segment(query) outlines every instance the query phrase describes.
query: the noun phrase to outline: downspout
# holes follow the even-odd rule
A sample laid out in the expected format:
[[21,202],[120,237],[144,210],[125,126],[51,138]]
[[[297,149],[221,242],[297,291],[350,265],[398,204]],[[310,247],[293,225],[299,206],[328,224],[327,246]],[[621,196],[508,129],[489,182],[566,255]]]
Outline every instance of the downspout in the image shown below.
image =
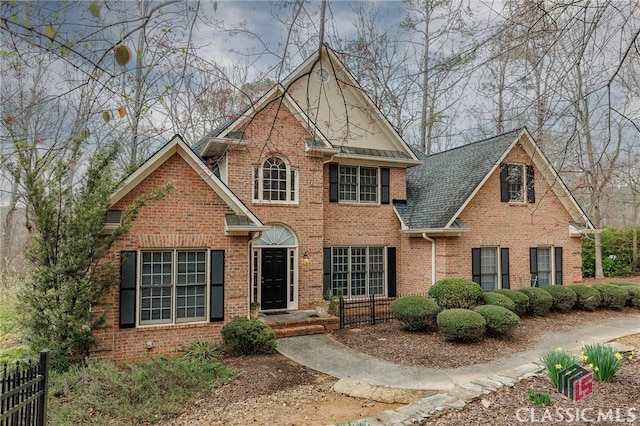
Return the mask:
[[422,233],[423,238],[431,243],[432,253],[431,255],[432,259],[432,282],[432,286],[436,281],[436,247],[435,240],[429,237],[428,237],[426,233]]
[[262,235],[262,231],[258,231],[260,232],[255,232],[248,242],[248,258],[249,262],[248,275],[248,281],[249,287],[247,295],[247,318],[250,318],[250,307],[252,291],[252,283],[253,263],[252,246],[253,242],[259,239]]

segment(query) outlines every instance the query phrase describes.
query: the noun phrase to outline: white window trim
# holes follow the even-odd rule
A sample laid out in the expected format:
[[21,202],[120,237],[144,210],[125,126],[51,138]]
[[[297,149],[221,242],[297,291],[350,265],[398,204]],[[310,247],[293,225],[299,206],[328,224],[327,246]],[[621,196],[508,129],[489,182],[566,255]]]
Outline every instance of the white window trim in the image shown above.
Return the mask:
[[[550,272],[550,277],[548,286],[556,285],[555,254],[555,246],[548,245],[540,245],[536,247],[537,249],[536,256],[540,255],[539,254],[539,249],[548,249],[549,251]],[[538,267],[538,272],[536,275],[537,280],[536,282],[536,286],[539,286],[538,278],[539,278],[540,267],[539,256],[536,260]],[[545,285],[541,287],[546,287]]]
[[[507,163],[506,166],[508,168],[511,166],[517,166],[521,169],[522,177],[522,183],[521,200],[515,200],[509,199],[508,203],[514,205],[524,205],[528,204],[527,196],[528,186],[527,165],[522,163]],[[507,185],[511,185],[508,181],[509,177],[507,172]]]
[[[299,293],[298,276],[299,267],[298,258],[298,247],[291,245],[284,245],[280,246],[275,246],[272,248],[287,248],[287,310],[298,310],[298,291]],[[266,247],[258,246],[253,249],[251,265],[252,269],[251,276],[251,297],[252,301],[261,302],[261,284],[260,279],[262,275],[262,262],[261,249]],[[291,298],[291,291],[293,291],[293,298]]]
[[[209,323],[210,301],[210,250],[207,248],[147,248],[143,249],[139,249],[137,255],[139,260],[136,273],[136,326],[141,328],[152,327],[172,326],[177,325]],[[142,312],[142,288],[141,284],[143,263],[141,255],[145,252],[166,252],[168,251],[172,252],[172,293],[171,316],[171,321],[161,320],[141,320]],[[192,252],[205,251],[205,315],[202,319],[188,320],[190,319],[177,320],[177,299],[176,282],[177,266],[177,251],[190,251]]]
[[[372,166],[362,166],[356,165],[342,164],[338,166],[338,202],[342,204],[365,205],[381,205],[381,174],[380,167]],[[356,190],[357,200],[343,200],[340,196],[340,191],[341,167],[353,167],[357,168],[357,175]],[[360,171],[361,168],[376,169],[376,178],[377,182],[376,189],[376,201],[361,201],[361,191],[360,180],[361,176]]]
[[[284,157],[277,155],[271,155],[263,160],[260,164],[252,166],[252,184],[251,188],[252,196],[252,201],[254,204],[277,205],[299,205],[299,173],[297,168],[293,168]],[[271,158],[277,158],[283,161],[286,168],[286,200],[267,200],[263,199],[264,189],[264,163]],[[294,195],[296,200],[291,200],[291,185],[292,181],[291,176],[293,173],[293,183],[295,187]],[[258,198],[255,197],[255,184],[257,178],[258,184]],[[258,175],[256,177],[256,171]]]
[[[482,254],[482,249],[492,249],[495,251],[496,261],[496,286],[495,290],[503,288],[502,284],[502,277],[501,270],[502,272],[501,257],[501,246],[480,246],[481,252]],[[482,271],[481,274],[482,277]]]
[[366,291],[364,295],[358,295],[352,296],[351,294],[341,295],[345,297],[353,299],[371,297],[370,288],[370,248],[378,248],[382,249],[383,261],[383,268],[382,272],[383,284],[383,291],[381,294],[377,294],[376,296],[385,297],[388,295],[388,266],[387,251],[385,246],[372,245],[368,246],[331,246],[331,287],[333,290],[334,276],[333,249],[348,249],[347,293],[351,293],[352,255],[351,250],[354,248],[366,248]]

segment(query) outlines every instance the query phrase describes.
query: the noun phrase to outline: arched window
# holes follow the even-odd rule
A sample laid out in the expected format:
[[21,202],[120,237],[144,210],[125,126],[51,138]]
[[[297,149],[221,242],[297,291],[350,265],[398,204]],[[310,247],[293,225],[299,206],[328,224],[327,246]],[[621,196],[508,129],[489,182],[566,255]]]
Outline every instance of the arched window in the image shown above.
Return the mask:
[[297,201],[297,170],[292,169],[285,160],[277,156],[273,156],[266,159],[261,166],[254,167],[254,192],[253,197],[254,201],[280,202],[284,203]]

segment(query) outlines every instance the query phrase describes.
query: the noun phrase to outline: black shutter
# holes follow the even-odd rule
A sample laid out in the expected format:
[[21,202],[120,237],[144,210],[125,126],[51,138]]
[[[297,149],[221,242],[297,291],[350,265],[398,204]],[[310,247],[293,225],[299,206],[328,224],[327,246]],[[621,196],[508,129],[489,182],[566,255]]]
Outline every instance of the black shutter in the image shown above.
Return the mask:
[[331,248],[323,248],[323,295],[331,291]]
[[387,277],[388,297],[397,297],[397,284],[396,261],[396,247],[387,247]]
[[501,202],[508,202],[509,200],[508,173],[508,165],[503,163],[500,166],[500,180]]
[[390,168],[381,168],[381,204],[389,204],[390,200]]
[[501,271],[502,289],[510,289],[509,265],[509,248],[501,248]]
[[526,167],[527,178],[526,176],[527,182],[527,199],[529,203],[535,203],[535,175],[534,168],[531,164]]
[[555,247],[555,251],[554,255],[555,259],[555,285],[563,285],[563,265],[562,254],[563,252],[562,247]]
[[481,248],[472,248],[472,280],[480,285],[481,285]]
[[220,321],[224,320],[224,278],[225,272],[224,270],[225,254],[224,250],[211,250],[210,255],[210,321]]
[[531,282],[531,286],[537,286],[537,281],[533,281],[537,278],[538,273],[537,256],[537,248],[533,247],[531,248],[530,249],[530,266]]
[[137,260],[137,251],[120,251],[120,290],[119,313],[119,328],[131,328],[135,327],[136,309],[136,282]]
[[338,202],[338,193],[339,183],[338,164],[329,164],[329,202]]

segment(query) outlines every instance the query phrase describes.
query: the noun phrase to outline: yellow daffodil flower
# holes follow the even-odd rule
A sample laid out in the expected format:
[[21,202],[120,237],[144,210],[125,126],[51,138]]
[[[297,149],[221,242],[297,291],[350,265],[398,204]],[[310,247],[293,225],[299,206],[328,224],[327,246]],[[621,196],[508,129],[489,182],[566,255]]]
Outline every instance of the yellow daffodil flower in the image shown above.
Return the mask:
[[622,360],[623,356],[619,353],[616,353],[615,356],[617,360]]
[[557,364],[556,363],[555,368],[559,370],[562,369],[562,365],[561,364]]

